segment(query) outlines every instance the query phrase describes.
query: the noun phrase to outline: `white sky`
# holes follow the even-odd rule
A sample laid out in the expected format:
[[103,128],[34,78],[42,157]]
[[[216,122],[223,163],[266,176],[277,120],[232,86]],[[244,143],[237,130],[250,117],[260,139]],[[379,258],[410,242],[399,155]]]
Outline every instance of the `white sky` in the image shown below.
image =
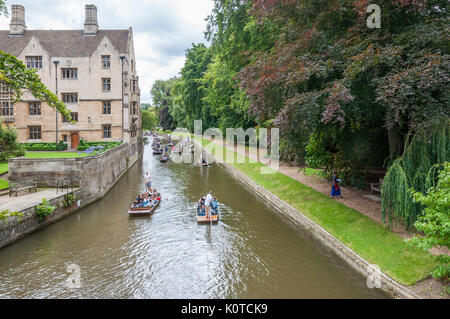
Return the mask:
[[[141,96],[141,102],[151,102],[150,89],[156,79],[168,79],[178,74],[185,61],[184,55],[186,50],[193,43],[205,42],[204,35],[206,28],[205,18],[210,14],[213,7],[213,0],[6,0],[9,12],[12,4],[22,4],[25,8],[25,18],[28,29],[82,29],[84,22],[84,4],[95,4],[98,9],[98,20],[100,29],[126,29],[131,26],[133,28],[138,74],[140,78]],[[5,30],[9,29],[10,17],[0,16],[0,29]]]

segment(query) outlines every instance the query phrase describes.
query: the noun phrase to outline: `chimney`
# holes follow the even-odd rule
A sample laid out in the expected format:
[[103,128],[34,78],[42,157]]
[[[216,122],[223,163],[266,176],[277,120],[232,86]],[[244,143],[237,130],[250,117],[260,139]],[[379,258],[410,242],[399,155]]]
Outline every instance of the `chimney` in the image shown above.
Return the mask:
[[26,30],[25,17],[25,10],[24,6],[20,5],[12,5],[11,8],[11,19],[9,35],[16,35],[18,36],[23,35]]
[[97,13],[97,7],[94,5],[86,5],[85,8],[85,18],[84,31],[84,35],[96,35],[98,30]]

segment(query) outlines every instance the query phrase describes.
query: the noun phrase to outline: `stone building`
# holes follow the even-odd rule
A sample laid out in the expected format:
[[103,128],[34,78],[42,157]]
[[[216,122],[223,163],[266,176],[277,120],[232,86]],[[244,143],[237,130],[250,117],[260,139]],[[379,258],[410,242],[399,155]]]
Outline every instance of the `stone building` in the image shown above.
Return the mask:
[[0,50],[18,57],[27,67],[36,69],[43,83],[63,101],[71,111],[73,123],[42,101],[38,101],[30,93],[25,93],[19,102],[12,104],[10,100],[10,93],[5,85],[0,85],[0,114],[5,124],[16,126],[19,142],[52,142],[64,140],[72,150],[78,146],[80,138],[89,141],[121,141],[128,142],[133,152],[139,151],[142,140],[139,79],[137,75],[132,28],[125,30],[105,30],[99,29],[97,18],[97,8],[93,5],[86,5],[84,30],[28,30],[25,21],[25,8],[20,5],[11,5],[11,15],[10,30],[0,32]]

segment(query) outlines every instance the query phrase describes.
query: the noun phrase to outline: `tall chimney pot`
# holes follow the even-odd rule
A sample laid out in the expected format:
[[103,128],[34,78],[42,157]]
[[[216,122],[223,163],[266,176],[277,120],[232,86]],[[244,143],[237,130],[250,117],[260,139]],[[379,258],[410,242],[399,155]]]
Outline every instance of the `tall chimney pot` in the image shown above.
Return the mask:
[[18,36],[23,35],[27,28],[25,22],[25,10],[24,6],[15,4],[17,5],[11,5],[11,19],[9,35],[14,35]]
[[94,5],[86,5],[85,8],[85,18],[84,31],[84,35],[96,35],[98,30],[97,11],[97,7]]

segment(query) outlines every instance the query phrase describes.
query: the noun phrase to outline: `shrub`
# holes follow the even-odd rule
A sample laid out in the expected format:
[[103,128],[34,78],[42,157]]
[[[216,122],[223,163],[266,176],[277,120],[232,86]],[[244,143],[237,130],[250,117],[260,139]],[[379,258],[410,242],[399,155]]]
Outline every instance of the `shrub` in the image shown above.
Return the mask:
[[[428,188],[426,194],[411,189],[410,192],[414,201],[424,206],[424,214],[418,217],[414,225],[417,230],[423,234],[412,238],[411,242],[421,248],[426,250],[436,246],[450,247],[450,203],[449,199],[450,189],[450,162],[447,162],[442,165],[437,165],[443,168],[439,174],[437,184]],[[440,278],[447,281],[450,276],[450,257],[446,255],[440,255],[437,259],[440,264],[432,273],[434,278]]]
[[37,214],[39,218],[39,220],[43,220],[46,216],[53,214],[56,208],[56,206],[54,206],[50,205],[49,201],[44,198],[43,197],[41,204],[37,205],[35,209],[36,216]]
[[65,208],[67,208],[71,206],[75,203],[75,196],[72,194],[66,194],[64,197],[64,199],[62,201]]
[[5,222],[7,222],[7,219],[10,217],[19,217],[19,219],[23,218],[23,213],[19,212],[12,212],[7,209],[5,210],[0,211],[0,221]]

